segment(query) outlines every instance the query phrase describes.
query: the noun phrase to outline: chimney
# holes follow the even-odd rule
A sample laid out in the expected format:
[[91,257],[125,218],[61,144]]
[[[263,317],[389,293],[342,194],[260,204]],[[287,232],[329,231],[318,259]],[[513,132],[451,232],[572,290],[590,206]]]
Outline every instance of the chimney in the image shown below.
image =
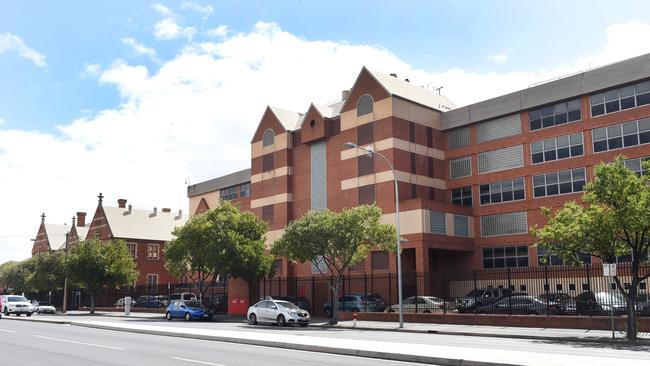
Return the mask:
[[85,225],[86,212],[78,212],[76,213],[77,217],[77,221],[76,226],[80,227],[84,227]]
[[405,81],[410,83],[410,81],[407,77],[405,80]]
[[390,76],[397,78],[397,74],[395,73],[391,73]]
[[182,218],[182,210],[179,209],[178,214],[174,219],[177,220]]
[[171,208],[164,208],[163,207],[162,212],[166,213],[170,213],[171,212]]
[[127,199],[119,199],[117,200],[118,204],[118,207],[121,208],[126,208]]
[[153,213],[150,214],[149,217],[153,217],[157,216],[157,209],[155,206],[153,209]]
[[345,101],[347,100],[350,94],[350,90],[347,89],[342,91],[342,100]]

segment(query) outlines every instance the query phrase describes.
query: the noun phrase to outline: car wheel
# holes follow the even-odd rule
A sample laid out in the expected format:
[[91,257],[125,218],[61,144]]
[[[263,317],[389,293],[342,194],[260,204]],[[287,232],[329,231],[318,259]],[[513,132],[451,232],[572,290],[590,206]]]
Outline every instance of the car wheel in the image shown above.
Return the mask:
[[5,307],[4,311],[4,315],[7,316],[9,316],[9,313],[7,308]]
[[281,327],[285,326],[286,322],[285,317],[283,315],[279,315],[277,318],[277,324],[280,328]]
[[359,312],[361,311],[357,308],[353,308],[352,311],[353,312]]
[[253,312],[251,315],[250,313],[249,320],[249,324],[252,325],[256,325],[257,323],[257,319],[255,314]]
[[306,327],[309,325],[306,323],[300,323],[300,327]]
[[428,314],[432,312],[429,310],[424,310],[423,313],[424,313]]
[[396,311],[394,310],[391,308],[392,309],[388,309],[387,312],[389,313],[393,313]]
[[535,311],[531,311],[527,314],[530,315],[539,315],[539,313]]
[[27,313],[26,316],[28,317],[32,316],[33,313]]
[[22,316],[21,315],[21,313],[16,313],[15,315],[18,317]]
[[173,319],[172,316],[170,312],[167,312],[165,316],[166,320],[171,321]]
[[191,316],[190,313],[186,313],[184,317],[184,318],[186,321],[190,321],[191,320]]

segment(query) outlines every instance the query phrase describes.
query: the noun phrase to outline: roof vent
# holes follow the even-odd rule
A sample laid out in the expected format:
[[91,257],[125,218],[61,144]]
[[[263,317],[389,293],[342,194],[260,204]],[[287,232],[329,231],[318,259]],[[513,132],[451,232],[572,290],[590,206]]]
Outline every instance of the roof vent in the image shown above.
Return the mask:
[[182,218],[182,210],[181,211],[179,208],[178,215],[173,219],[178,220]]
[[166,213],[170,213],[171,212],[171,208],[164,208],[163,207],[162,212]]
[[397,78],[397,74],[395,73],[391,73],[390,76]]
[[410,83],[410,80],[407,78],[403,79],[408,83]]
[[350,90],[346,90],[348,89],[342,91],[342,100],[345,101],[347,100],[350,94]]
[[155,207],[154,206],[153,211],[149,216],[149,217],[153,217],[157,216],[157,208]]
[[132,206],[130,203],[128,206],[128,210],[124,212],[123,213],[124,216],[129,215],[132,213]]

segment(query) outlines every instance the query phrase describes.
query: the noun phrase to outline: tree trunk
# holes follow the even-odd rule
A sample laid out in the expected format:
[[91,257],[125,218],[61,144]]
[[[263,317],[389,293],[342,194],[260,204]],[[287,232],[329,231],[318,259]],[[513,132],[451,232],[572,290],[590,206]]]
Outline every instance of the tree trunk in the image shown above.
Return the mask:
[[626,299],[627,301],[627,339],[630,341],[635,341],[637,338],[636,315],[636,302],[638,285],[639,281],[638,270],[638,263],[635,261],[633,261],[632,266],[632,282]]
[[336,279],[334,289],[334,297],[332,300],[332,317],[330,321],[330,325],[334,325],[338,324],[339,301],[339,292],[341,284],[341,277],[340,275],[336,277]]
[[94,292],[92,292],[90,293],[91,307],[90,314],[93,315],[95,314],[95,296]]

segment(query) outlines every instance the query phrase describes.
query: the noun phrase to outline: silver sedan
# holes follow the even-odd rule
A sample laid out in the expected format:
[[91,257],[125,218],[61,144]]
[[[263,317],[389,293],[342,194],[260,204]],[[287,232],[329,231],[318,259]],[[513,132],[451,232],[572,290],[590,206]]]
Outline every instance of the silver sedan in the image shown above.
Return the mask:
[[302,327],[306,327],[310,320],[310,316],[308,312],[299,308],[292,303],[286,301],[274,300],[263,300],[248,308],[247,317],[249,324],[254,325],[260,323],[274,323],[280,326],[284,326],[288,324],[298,324]]

